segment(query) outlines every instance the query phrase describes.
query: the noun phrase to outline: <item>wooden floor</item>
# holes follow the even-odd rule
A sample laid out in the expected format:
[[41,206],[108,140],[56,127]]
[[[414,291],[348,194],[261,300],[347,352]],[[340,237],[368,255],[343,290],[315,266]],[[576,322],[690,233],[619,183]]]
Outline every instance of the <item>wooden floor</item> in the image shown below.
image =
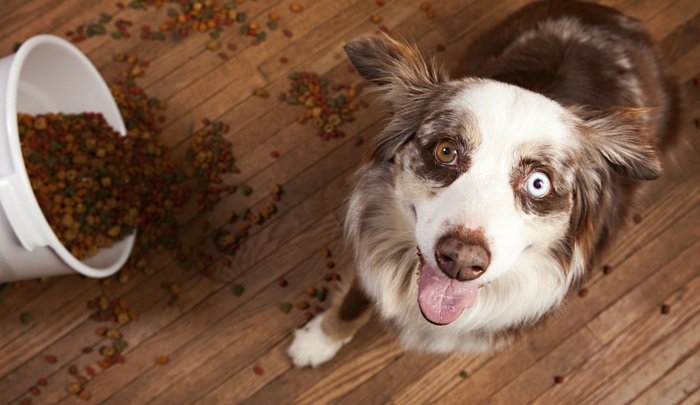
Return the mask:
[[[387,327],[374,320],[333,361],[316,369],[293,369],[285,354],[294,330],[305,322],[305,311],[294,308],[287,314],[279,309],[280,303],[308,300],[325,307],[329,303],[305,298],[308,287],[328,286],[332,297],[337,291],[336,281],[325,281],[329,273],[321,248],[328,245],[339,274],[347,281],[352,271],[339,226],[347,179],[363,157],[369,140],[382,124],[382,111],[375,103],[354,113],[356,120],[343,126],[346,137],[323,142],[312,126],[295,123],[303,108],[280,102],[276,96],[289,88],[288,73],[301,69],[324,74],[337,83],[360,83],[341,50],[344,43],[359,34],[375,32],[382,23],[391,32],[414,39],[424,51],[440,51],[437,56],[453,68],[463,46],[479,31],[503,18],[526,1],[433,0],[434,20],[419,9],[420,1],[388,0],[383,7],[370,0],[299,0],[304,11],[292,14],[288,0],[248,0],[237,6],[250,20],[265,25],[270,11],[280,14],[279,27],[256,46],[240,32],[239,23],[222,32],[220,51],[206,50],[207,34],[192,34],[180,41],[143,41],[137,34],[145,23],[157,28],[168,8],[118,9],[113,0],[4,0],[0,20],[0,53],[9,54],[14,44],[41,32],[64,36],[76,26],[106,13],[133,22],[132,38],[116,40],[105,34],[77,43],[108,81],[120,71],[111,58],[116,51],[132,53],[151,62],[139,84],[151,95],[168,101],[164,137],[175,158],[182,157],[191,125],[205,118],[222,120],[232,128],[228,135],[241,173],[228,179],[232,184],[247,183],[255,189],[252,195],[232,194],[211,212],[183,219],[182,238],[195,238],[205,219],[214,227],[232,210],[266,202],[270,182],[282,183],[285,193],[273,219],[253,229],[249,239],[226,267],[217,262],[209,278],[196,271],[184,271],[165,255],[153,255],[158,272],[107,285],[76,275],[23,283],[0,290],[0,403],[86,403],[65,389],[77,379],[71,372],[74,365],[91,395],[88,403],[130,404],[241,403],[331,403],[356,404],[393,403],[648,403],[653,404],[700,403],[700,190],[700,165],[695,152],[700,145],[700,3],[696,0],[603,0],[644,22],[677,73],[687,99],[688,113],[683,120],[683,146],[676,161],[654,185],[636,215],[604,260],[608,271],[592,269],[584,294],[572,294],[565,307],[542,328],[500,353],[484,356],[414,354],[402,350]],[[108,342],[94,331],[110,323],[91,321],[86,302],[100,296],[121,297],[140,317],[117,327],[129,346],[123,351],[125,362],[101,370],[99,349]],[[180,300],[173,306],[163,283],[180,284]],[[255,87],[265,87],[272,96],[266,99],[252,94]],[[233,283],[246,287],[240,298],[231,293]],[[32,313],[30,322],[20,322],[20,313]],[[168,364],[155,364],[159,356],[169,356]],[[383,18],[379,24],[369,20],[374,13]],[[280,277],[287,279],[286,288],[277,284]]]

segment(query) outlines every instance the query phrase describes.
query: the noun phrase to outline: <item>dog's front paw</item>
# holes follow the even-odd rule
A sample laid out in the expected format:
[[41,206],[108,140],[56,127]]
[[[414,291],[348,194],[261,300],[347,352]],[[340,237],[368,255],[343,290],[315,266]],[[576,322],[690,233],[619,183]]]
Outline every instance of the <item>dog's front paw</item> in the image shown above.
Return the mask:
[[351,339],[337,340],[326,335],[321,328],[321,323],[324,315],[317,317],[303,327],[295,331],[294,339],[287,352],[296,367],[303,367],[308,366],[315,367],[333,358],[340,348]]

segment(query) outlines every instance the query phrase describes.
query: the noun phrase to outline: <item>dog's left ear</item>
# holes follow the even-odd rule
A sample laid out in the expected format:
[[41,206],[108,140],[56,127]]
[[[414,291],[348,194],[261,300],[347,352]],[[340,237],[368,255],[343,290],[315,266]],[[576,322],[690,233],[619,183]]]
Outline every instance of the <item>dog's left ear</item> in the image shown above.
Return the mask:
[[649,113],[649,109],[621,108],[612,108],[599,113],[594,116],[584,117],[585,125],[590,131],[592,141],[598,151],[618,174],[633,180],[652,180],[658,178],[662,173],[661,155],[656,147],[648,129],[641,123],[643,115]]
[[399,110],[403,104],[421,95],[428,89],[439,83],[447,81],[447,75],[432,58],[426,61],[415,46],[395,40],[384,33],[374,35],[368,35],[362,36],[346,44],[344,48],[351,62],[361,76],[379,86],[379,91],[383,92],[385,97],[392,105],[394,111]]

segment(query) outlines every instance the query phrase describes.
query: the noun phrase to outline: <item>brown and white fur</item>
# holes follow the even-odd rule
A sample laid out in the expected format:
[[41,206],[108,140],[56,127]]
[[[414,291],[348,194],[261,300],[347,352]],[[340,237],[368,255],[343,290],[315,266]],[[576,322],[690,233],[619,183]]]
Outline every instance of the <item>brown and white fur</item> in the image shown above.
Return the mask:
[[389,125],[378,135],[369,161],[360,168],[347,208],[346,234],[355,251],[357,278],[340,303],[298,331],[288,353],[296,366],[317,365],[330,359],[368,319],[373,305],[379,315],[395,324],[400,341],[408,348],[436,352],[482,352],[499,348],[559,306],[569,291],[579,283],[621,221],[640,181],[656,179],[662,173],[661,152],[674,136],[678,98],[674,83],[661,65],[640,22],[602,6],[568,1],[530,4],[475,41],[465,59],[463,76],[451,81],[434,60],[424,60],[415,47],[384,36],[365,36],[348,43],[344,49],[359,73],[374,84],[391,109]]

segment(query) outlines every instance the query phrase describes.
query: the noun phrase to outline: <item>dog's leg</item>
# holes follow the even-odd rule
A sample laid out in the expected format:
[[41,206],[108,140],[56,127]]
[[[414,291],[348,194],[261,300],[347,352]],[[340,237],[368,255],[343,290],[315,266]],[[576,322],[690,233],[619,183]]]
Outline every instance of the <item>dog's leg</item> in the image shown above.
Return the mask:
[[314,367],[331,359],[343,345],[349,342],[355,334],[368,320],[371,314],[370,308],[371,303],[368,297],[355,280],[348,291],[343,297],[342,302],[336,302],[330,309],[295,332],[294,340],[288,351],[294,365],[298,367],[310,366]]

